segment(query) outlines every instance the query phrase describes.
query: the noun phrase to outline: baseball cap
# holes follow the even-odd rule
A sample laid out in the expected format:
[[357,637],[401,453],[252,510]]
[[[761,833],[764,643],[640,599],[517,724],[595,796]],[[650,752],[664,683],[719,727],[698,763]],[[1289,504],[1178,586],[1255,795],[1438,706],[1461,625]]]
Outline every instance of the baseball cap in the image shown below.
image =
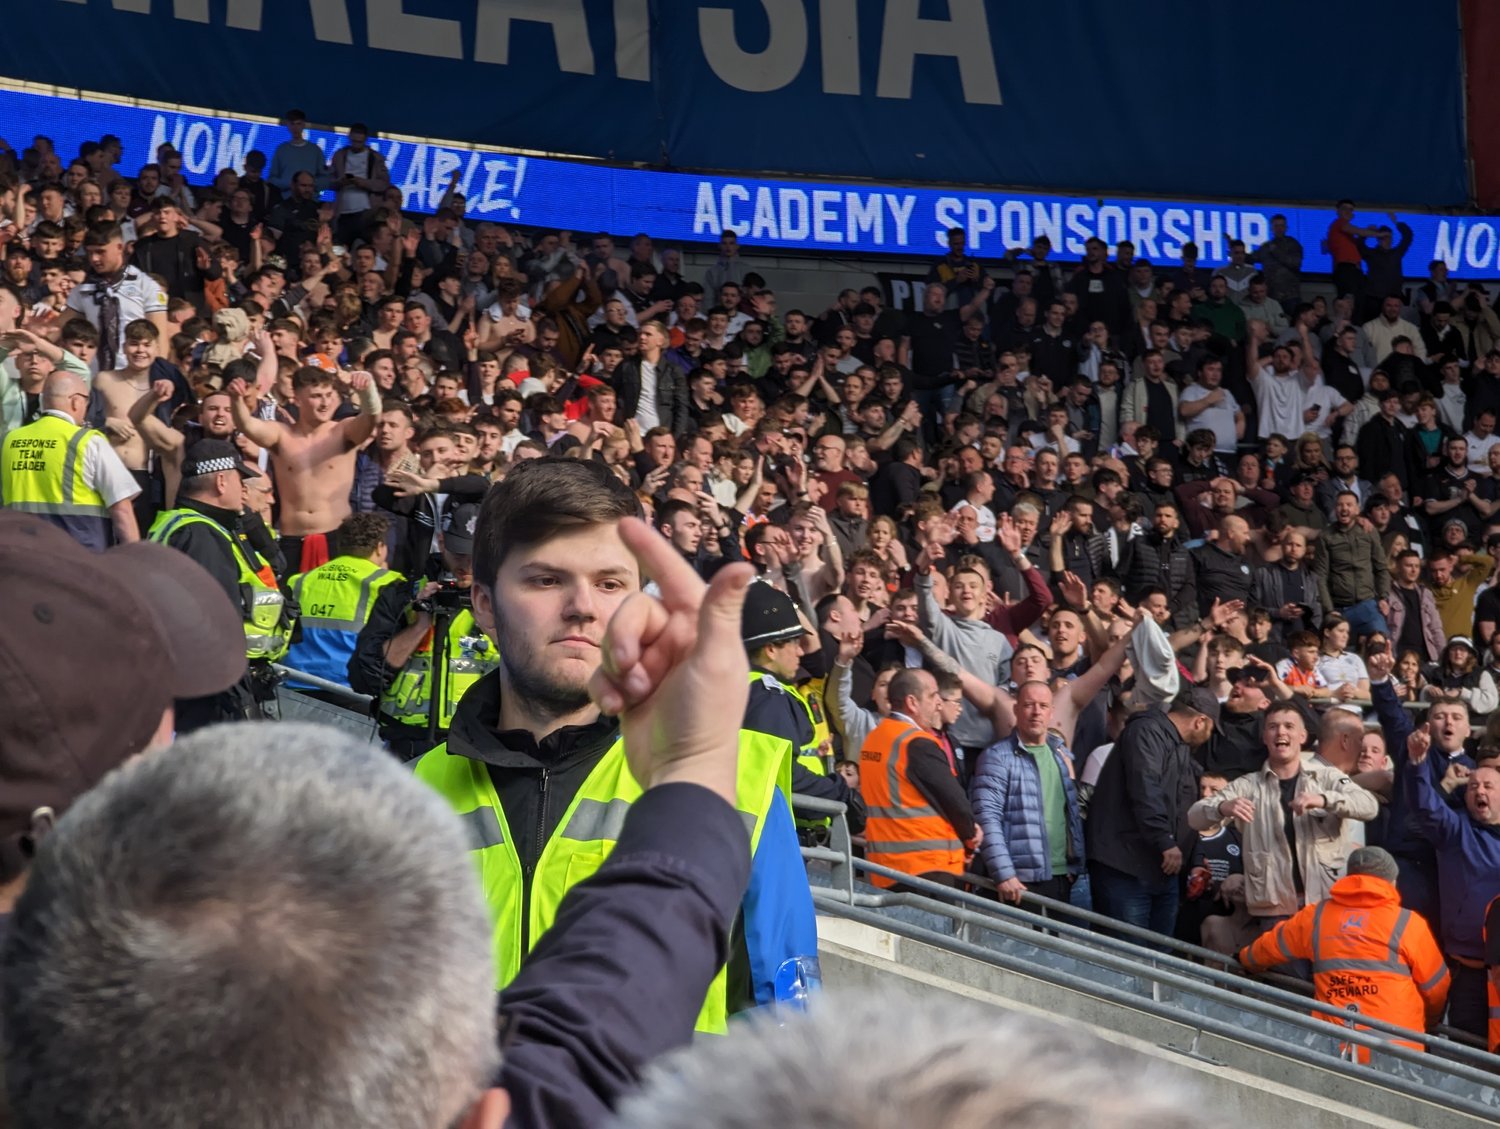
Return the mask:
[[1185,707],[1203,715],[1209,719],[1216,729],[1219,725],[1221,709],[1220,702],[1214,694],[1204,686],[1191,686],[1181,693],[1174,704],[1179,707]]
[[244,477],[261,477],[260,471],[246,464],[233,444],[225,440],[203,439],[192,444],[185,452],[181,473],[184,479],[209,474],[216,474],[235,469]]
[[1470,638],[1460,635],[1450,637],[1445,647],[1445,650],[1455,646],[1461,646],[1467,649],[1477,657],[1478,652]]
[[1371,875],[1395,884],[1398,874],[1398,866],[1393,856],[1383,848],[1371,846],[1357,848],[1351,853],[1347,861],[1347,874],[1351,876],[1358,875]]
[[749,586],[742,615],[741,639],[748,649],[802,637],[807,632],[790,597],[769,583],[757,581]]
[[472,555],[474,535],[480,510],[480,505],[466,503],[454,507],[445,526],[443,536],[443,547],[451,552],[463,555]]
[[30,861],[34,828],[43,810],[58,815],[113,768],[146,746],[173,699],[205,696],[227,689],[243,676],[246,666],[241,616],[220,584],[186,555],[162,545],[138,542],[95,555],[54,525],[34,516],[0,510],[0,574],[6,577],[8,623],[0,638],[0,683],[6,687],[6,708],[0,715],[0,882],[23,873]]

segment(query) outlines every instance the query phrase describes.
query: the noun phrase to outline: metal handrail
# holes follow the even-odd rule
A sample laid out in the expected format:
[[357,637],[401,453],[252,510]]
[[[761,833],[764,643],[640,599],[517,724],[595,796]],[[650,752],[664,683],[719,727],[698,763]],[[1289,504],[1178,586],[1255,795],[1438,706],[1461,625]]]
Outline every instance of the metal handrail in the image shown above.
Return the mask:
[[280,663],[271,663],[272,669],[279,674],[308,684],[321,691],[346,700],[354,707],[363,712],[368,712],[368,708],[374,700],[372,696],[354,691],[350,687]]
[[[1067,948],[1078,949],[1093,962],[1133,975],[1144,975],[1142,966],[1163,970],[1162,982],[1201,993],[1231,993],[1238,1007],[1252,1001],[1275,1010],[1276,1018],[1289,1018],[1289,1010],[1300,1027],[1310,1011],[1342,1020],[1349,1018],[1343,1010],[1249,978],[1241,972],[1225,972],[1158,952],[1145,951],[1127,940],[1086,930],[1078,925],[997,904],[979,897],[856,858],[854,867],[897,880],[905,887],[926,889],[936,896],[928,901],[959,901],[973,909],[929,910],[981,928],[1038,944],[1037,928],[1059,937]],[[1438,1045],[1483,1069],[1469,1079],[1493,1085],[1496,1057],[1465,1047],[1451,1048],[1441,1039],[1361,1015],[1360,1026],[1423,1045]],[[1404,1048],[1411,1061],[1420,1066],[1431,1065],[1431,1059]],[[1366,1045],[1393,1050],[1383,1039],[1373,1039]],[[1080,945],[1069,937],[1088,940],[1088,945]],[[1106,917],[1111,929],[1120,923]]]
[[[844,904],[820,890],[822,907],[851,920],[1028,977],[1039,979],[1179,1025],[1280,1056],[1286,1056],[1291,1048],[1275,1037],[1210,1016],[1184,1012],[1157,999],[1139,995],[1020,959],[956,937],[947,937],[917,925],[884,916],[866,907]],[[1446,1092],[1396,1074],[1373,1070],[1368,1066],[1310,1047],[1295,1048],[1300,1060],[1360,1082],[1378,1084],[1412,1098],[1494,1121],[1497,1107]],[[1302,1026],[1317,1034],[1359,1044],[1414,1064],[1447,1072],[1480,1085],[1493,1094],[1494,1073],[1473,1070],[1372,1038],[1362,1032],[1287,1012],[1254,999],[1228,1001],[1245,1010]],[[1209,985],[1191,984],[1189,989],[1210,999],[1226,993]],[[1038,928],[1028,940],[1036,940],[1051,923],[1038,918]],[[1153,983],[1170,983],[1170,973],[1150,976]],[[1135,975],[1150,975],[1148,969],[1138,967],[1127,970]],[[1069,945],[1091,957],[1089,950]]]
[[[1248,1001],[1275,1009],[1274,1015],[1322,1034],[1309,1012],[1347,1020],[1347,1014],[1340,1009],[1245,975],[1236,962],[1231,972],[1163,953],[1147,950],[1120,937],[1094,932],[1067,921],[1045,917],[859,859],[850,858],[852,868],[891,878],[919,894],[857,895],[859,905],[867,907],[911,903],[903,899],[918,897],[925,904],[916,906],[973,926],[1038,943],[1038,929],[1052,932],[1068,946],[1080,950],[1087,960],[1133,975],[1149,974],[1148,969],[1162,969],[1161,981],[1199,993],[1228,993],[1237,1007]],[[1404,1040],[1440,1048],[1467,1079],[1493,1085],[1496,1057],[1436,1036],[1385,1023],[1377,1018],[1361,1016],[1360,1025]],[[1176,946],[1222,964],[1226,956],[1061,903],[1032,895],[1031,900],[1096,922],[1112,930],[1142,935],[1153,941],[1174,941]],[[1374,1037],[1349,1040],[1403,1056],[1417,1065],[1431,1066],[1433,1059]],[[1067,938],[1088,939],[1085,947]]]

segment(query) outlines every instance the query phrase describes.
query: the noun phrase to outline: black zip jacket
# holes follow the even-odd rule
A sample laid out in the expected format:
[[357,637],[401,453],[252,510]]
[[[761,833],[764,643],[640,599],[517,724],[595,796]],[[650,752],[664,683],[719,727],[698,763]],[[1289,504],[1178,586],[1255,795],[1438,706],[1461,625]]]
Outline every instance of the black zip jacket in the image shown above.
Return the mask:
[[[500,713],[500,678],[497,670],[485,676],[466,692],[456,711],[447,742],[448,753],[486,764],[523,870],[524,904],[529,906],[532,878],[543,850],[584,782],[620,734],[617,720],[604,718],[590,725],[564,727],[538,742],[525,730],[499,731],[495,726]],[[523,945],[529,945],[526,914],[522,914]]]
[[515,1129],[593,1129],[608,1122],[620,1099],[638,1085],[643,1070],[657,1057],[690,1041],[698,1012],[714,975],[728,958],[730,929],[749,880],[750,855],[747,831],[733,807],[704,789],[687,783],[651,788],[631,807],[614,850],[597,873],[565,896],[554,924],[499,999],[503,1061],[496,1084],[507,1089],[512,1104],[507,1124]]

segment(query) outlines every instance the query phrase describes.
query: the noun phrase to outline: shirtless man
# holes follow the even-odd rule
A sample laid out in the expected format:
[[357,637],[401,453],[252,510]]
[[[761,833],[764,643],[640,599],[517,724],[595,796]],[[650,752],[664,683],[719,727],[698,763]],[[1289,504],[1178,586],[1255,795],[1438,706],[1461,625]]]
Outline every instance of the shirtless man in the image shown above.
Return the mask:
[[488,309],[482,319],[477,348],[494,352],[502,362],[516,346],[531,343],[535,340],[535,324],[530,317],[530,311],[522,308],[522,287],[519,279],[502,279],[497,285],[497,300]]
[[152,365],[159,355],[160,334],[155,324],[145,319],[137,319],[125,327],[122,369],[97,373],[94,382],[105,402],[106,416],[103,429],[112,447],[142,489],[135,502],[137,521],[143,529],[148,527],[156,509],[154,491],[148,464],[149,452],[146,442],[130,419],[130,411],[142,394],[150,390]]
[[336,551],[328,543],[340,523],[352,512],[349,497],[352,488],[357,450],[373,433],[381,408],[381,397],[369,372],[354,372],[348,381],[359,405],[359,414],[338,421],[333,418],[340,402],[335,377],[321,368],[305,367],[298,370],[291,381],[298,420],[292,424],[256,418],[252,413],[253,392],[243,379],[234,379],[229,387],[235,424],[251,441],[268,450],[282,501],[280,516],[281,545],[289,568],[301,572],[325,562]]

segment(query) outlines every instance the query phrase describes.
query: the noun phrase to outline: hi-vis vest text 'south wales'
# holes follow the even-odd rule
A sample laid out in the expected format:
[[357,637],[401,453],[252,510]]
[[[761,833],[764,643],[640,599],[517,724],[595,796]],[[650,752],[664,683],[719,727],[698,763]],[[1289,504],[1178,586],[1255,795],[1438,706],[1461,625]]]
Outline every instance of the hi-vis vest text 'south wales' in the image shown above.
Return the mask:
[[294,576],[287,583],[299,606],[302,637],[288,652],[287,664],[294,668],[343,685],[348,685],[348,665],[354,653],[358,636],[365,625],[376,598],[385,587],[403,580],[402,574],[384,568],[362,557],[340,556],[308,572]]
[[[598,871],[618,839],[631,803],[642,793],[630,771],[621,740],[617,739],[588,775],[544,847],[532,876],[529,904],[525,904],[523,867],[486,764],[448,753],[445,743],[413,762],[415,775],[443,794],[465,822],[479,869],[484,896],[494,918],[494,954],[500,988],[515,978],[524,957],[523,936],[529,949],[552,924],[566,891]],[[791,752],[788,741],[741,730],[736,805],[751,833],[751,852],[755,851],[776,791],[789,797]],[[719,970],[700,1013],[696,1029],[718,1034],[726,1030],[728,1011],[726,970]]]
[[[499,665],[499,654],[492,641],[479,630],[470,611],[465,609],[453,616],[448,631],[447,651],[438,728],[445,731],[450,727],[458,703],[470,686]],[[430,629],[381,697],[380,712],[401,724],[425,727],[428,723],[428,711],[433,692],[434,630]]]
[[7,508],[42,516],[68,530],[80,542],[101,552],[110,542],[110,512],[104,498],[85,481],[85,456],[89,443],[109,443],[104,434],[53,415],[43,415],[33,422],[10,431],[5,437],[0,460],[0,494]]
[[237,537],[210,518],[193,510],[177,509],[161,512],[152,525],[147,538],[152,541],[168,545],[173,534],[195,524],[205,526],[222,538],[230,549],[240,573],[238,580],[241,596],[241,609],[246,641],[247,658],[277,661],[287,652],[292,629],[284,597],[277,586],[271,568]]

